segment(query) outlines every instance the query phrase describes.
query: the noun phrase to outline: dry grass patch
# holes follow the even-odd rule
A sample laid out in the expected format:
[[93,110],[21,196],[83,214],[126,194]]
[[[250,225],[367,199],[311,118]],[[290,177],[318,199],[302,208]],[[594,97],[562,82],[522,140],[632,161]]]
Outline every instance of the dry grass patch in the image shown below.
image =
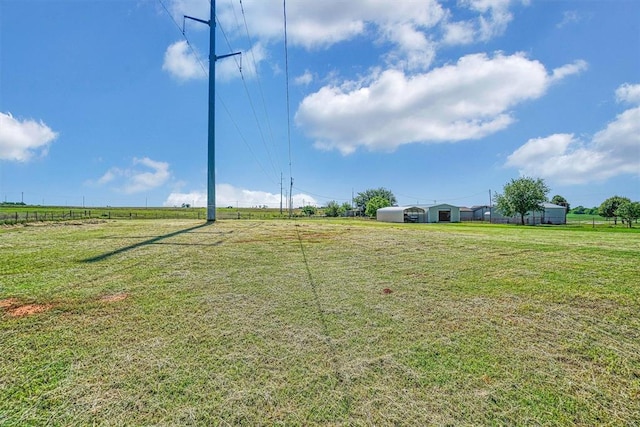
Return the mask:
[[0,302],[0,308],[4,309],[9,308],[18,304],[18,300],[14,298],[8,298],[6,299],[1,299]]
[[12,306],[7,306],[6,309],[8,314],[13,317],[22,317],[44,312],[51,310],[54,306],[51,304],[27,304],[25,305]]
[[107,295],[100,297],[99,301],[109,303],[122,301],[128,298],[130,296],[126,293],[116,293],[118,294]]

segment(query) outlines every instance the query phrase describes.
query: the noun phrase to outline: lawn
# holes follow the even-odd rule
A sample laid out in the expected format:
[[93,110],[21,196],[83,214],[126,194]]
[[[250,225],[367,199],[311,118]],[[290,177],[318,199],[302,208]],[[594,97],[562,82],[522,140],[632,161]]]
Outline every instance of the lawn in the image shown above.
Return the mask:
[[529,227],[476,224],[389,224],[345,219],[339,220],[219,221],[212,225],[196,220],[98,220],[0,227],[0,425],[444,425],[635,425],[640,419],[640,232],[592,232],[589,228]]

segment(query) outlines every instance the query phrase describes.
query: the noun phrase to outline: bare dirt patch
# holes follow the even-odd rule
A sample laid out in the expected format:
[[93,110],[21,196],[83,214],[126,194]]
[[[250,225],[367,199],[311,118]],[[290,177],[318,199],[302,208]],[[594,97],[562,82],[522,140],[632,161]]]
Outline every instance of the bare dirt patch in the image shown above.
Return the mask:
[[20,306],[7,309],[10,316],[17,317],[22,317],[38,313],[49,311],[53,306],[52,304],[29,304]]
[[119,294],[107,295],[100,298],[100,301],[105,302],[116,302],[121,301],[125,299],[129,296],[127,293],[117,293]]
[[18,304],[18,300],[14,298],[7,298],[9,299],[4,299],[0,300],[0,308],[4,309],[9,308]]

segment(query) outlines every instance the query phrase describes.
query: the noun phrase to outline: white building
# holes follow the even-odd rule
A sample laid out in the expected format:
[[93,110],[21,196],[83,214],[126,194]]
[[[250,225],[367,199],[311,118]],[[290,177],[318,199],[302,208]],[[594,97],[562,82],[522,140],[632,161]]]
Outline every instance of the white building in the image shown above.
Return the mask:
[[376,218],[378,221],[399,223],[410,222],[427,223],[448,222],[460,222],[460,208],[449,204],[435,204],[432,205],[396,206],[378,209],[376,213]]

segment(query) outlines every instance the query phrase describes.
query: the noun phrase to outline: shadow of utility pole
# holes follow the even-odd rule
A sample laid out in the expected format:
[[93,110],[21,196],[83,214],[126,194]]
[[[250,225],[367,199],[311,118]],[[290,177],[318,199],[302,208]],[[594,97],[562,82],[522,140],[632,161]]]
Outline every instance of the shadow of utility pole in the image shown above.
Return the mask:
[[119,254],[144,246],[153,244],[165,239],[196,230],[205,227],[215,224],[212,222],[205,222],[205,223],[192,227],[159,236],[115,250],[106,253],[82,260],[82,262],[91,263],[98,262]]

